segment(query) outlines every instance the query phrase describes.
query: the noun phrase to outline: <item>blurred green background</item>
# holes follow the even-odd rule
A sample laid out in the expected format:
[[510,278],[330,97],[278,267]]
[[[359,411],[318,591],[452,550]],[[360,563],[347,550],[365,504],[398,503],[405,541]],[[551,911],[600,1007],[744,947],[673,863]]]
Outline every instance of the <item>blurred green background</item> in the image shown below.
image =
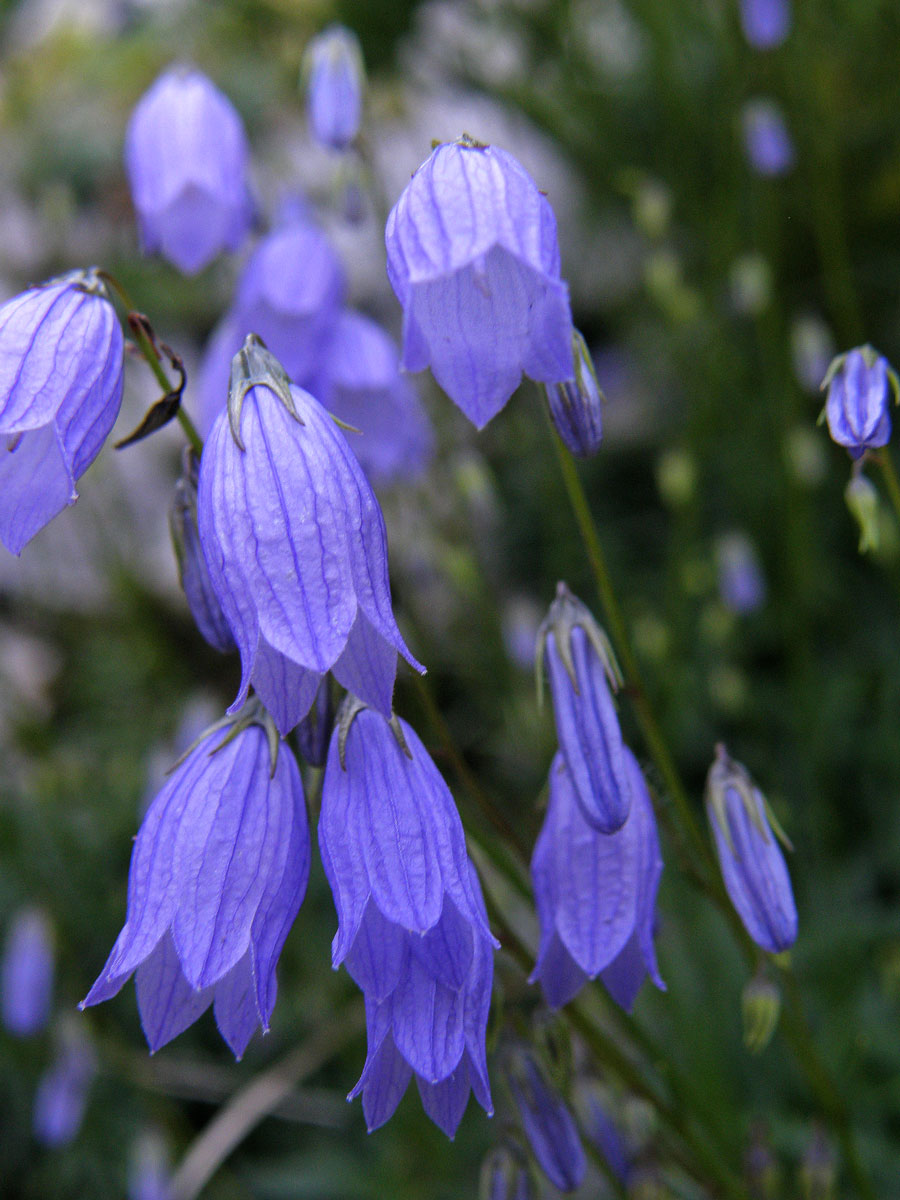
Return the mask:
[[[742,38],[737,0],[619,0],[305,4],[296,0],[28,2],[1,6],[0,285],[5,296],[60,271],[97,261],[120,278],[192,370],[206,336],[227,305],[240,260],[218,263],[192,281],[140,255],[120,154],[126,119],[137,98],[172,59],[191,58],[233,99],[247,124],[263,221],[284,194],[307,192],[346,258],[353,298],[399,331],[399,310],[385,280],[379,222],[352,226],[336,212],[340,168],[308,144],[297,72],[307,38],[335,18],[358,32],[370,74],[367,139],[389,205],[435,138],[466,133],[504,145],[522,159],[555,205],[575,318],[593,350],[608,400],[601,454],[581,469],[651,697],[697,808],[716,740],[748,766],[790,834],[801,933],[792,960],[819,1051],[838,1081],[879,1196],[893,1196],[900,1167],[900,534],[884,493],[879,551],[862,556],[843,496],[850,460],[815,424],[823,401],[810,377],[819,359],[867,340],[900,362],[900,9],[874,0],[803,0],[785,45],[761,54]],[[166,546],[166,511],[179,445],[172,432],[118,454],[109,448],[83,481],[81,501],[0,572],[0,931],[23,903],[39,903],[53,919],[56,941],[55,1025],[34,1040],[0,1035],[0,1189],[5,1198],[120,1196],[149,1142],[174,1166],[226,1100],[355,999],[350,979],[329,969],[335,915],[320,866],[283,955],[274,1030],[235,1065],[208,1017],[148,1060],[130,985],[110,1004],[76,1015],[124,917],[128,858],[141,807],[187,720],[215,719],[233,696],[238,674],[194,634]],[[533,845],[554,735],[521,652],[562,578],[590,605],[597,603],[535,387],[528,383],[480,436],[425,377],[420,387],[438,431],[439,455],[422,483],[383,495],[398,613],[454,741],[526,848]],[[740,994],[748,976],[722,920],[692,887],[667,841],[658,946],[667,995],[642,993],[635,1014],[702,1097],[710,1143],[739,1174],[749,1145],[764,1141],[780,1168],[776,1196],[802,1196],[801,1167],[824,1114],[778,1035],[758,1058],[742,1048]],[[475,1196],[480,1161],[512,1117],[499,1074],[492,1123],[472,1104],[453,1146],[425,1119],[413,1088],[387,1127],[367,1138],[359,1105],[343,1103],[364,1062],[364,1038],[351,1016],[340,1046],[281,1110],[253,1129],[202,1193],[212,1198]],[[34,1090],[70,1020],[93,1042],[98,1066],[80,1135],[65,1148],[43,1149],[30,1134]],[[762,96],[780,105],[795,148],[794,168],[767,179],[750,169],[742,137],[742,106]],[[764,603],[744,616],[722,603],[716,573],[722,537],[739,533],[753,543],[766,583]],[[449,760],[440,730],[406,671],[394,701],[444,767],[467,826],[482,843],[497,839]],[[538,1000],[512,957],[498,956],[498,1030],[529,1030]],[[650,1118],[644,1145],[673,1195],[704,1196],[670,1165]],[[155,396],[148,371],[133,364],[121,434]],[[648,756],[627,702],[622,725],[643,764]],[[625,1105],[628,1094],[601,1061],[590,1065]],[[835,1196],[855,1195],[838,1158]],[[583,1195],[606,1186],[593,1174]]]

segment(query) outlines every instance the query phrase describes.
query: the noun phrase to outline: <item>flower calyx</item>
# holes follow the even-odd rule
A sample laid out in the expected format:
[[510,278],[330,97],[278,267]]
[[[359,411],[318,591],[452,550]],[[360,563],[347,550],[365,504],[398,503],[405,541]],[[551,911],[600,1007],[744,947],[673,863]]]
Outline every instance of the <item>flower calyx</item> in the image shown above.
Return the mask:
[[191,744],[167,772],[167,776],[184,762],[197,746],[211,734],[220,729],[229,728],[229,734],[211,751],[211,755],[216,754],[244,730],[254,724],[259,725],[265,732],[269,748],[270,760],[270,778],[274,778],[277,765],[281,737],[272,717],[258,696],[253,693],[236,713],[226,715],[205,729]]
[[772,832],[787,850],[793,851],[793,845],[775,816],[768,801],[754,784],[747,769],[740,763],[730,757],[723,743],[717,743],[715,750],[715,759],[708,773],[705,792],[705,801],[708,813],[722,831],[731,852],[735,852],[728,816],[727,795],[730,790],[736,793],[750,820],[764,841],[768,843]]
[[294,419],[303,424],[294,404],[289,376],[280,362],[266,347],[264,341],[257,335],[252,333],[247,335],[243,345],[232,360],[227,404],[228,418],[233,439],[241,451],[245,450],[240,431],[241,413],[246,393],[256,386],[265,386],[273,392]]
[[572,633],[575,627],[580,626],[596,652],[613,692],[617,692],[624,684],[624,677],[608,636],[585,605],[573,595],[564,582],[560,581],[557,586],[557,593],[545,618],[538,629],[535,659],[536,681],[539,708],[543,702],[543,664],[547,635],[553,633],[556,647],[576,694],[579,690],[571,646]]

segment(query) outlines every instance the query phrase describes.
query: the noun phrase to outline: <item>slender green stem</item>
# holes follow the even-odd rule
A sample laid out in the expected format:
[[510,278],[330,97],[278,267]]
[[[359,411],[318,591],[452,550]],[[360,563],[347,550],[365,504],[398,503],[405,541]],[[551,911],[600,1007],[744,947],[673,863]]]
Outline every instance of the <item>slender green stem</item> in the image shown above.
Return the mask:
[[871,456],[877,462],[896,517],[900,524],[900,483],[893,460],[886,446]]

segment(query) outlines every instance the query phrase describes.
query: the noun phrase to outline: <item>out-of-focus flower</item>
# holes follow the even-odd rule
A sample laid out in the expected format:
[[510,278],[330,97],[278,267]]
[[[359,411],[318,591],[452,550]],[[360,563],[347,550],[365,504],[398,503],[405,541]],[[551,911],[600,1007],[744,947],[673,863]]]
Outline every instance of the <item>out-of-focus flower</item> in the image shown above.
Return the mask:
[[241,119],[229,100],[203,73],[181,64],[167,69],[140,99],[129,121],[125,144],[125,162],[145,253],[158,251],[187,275],[197,273],[224,249],[234,250],[241,244],[249,228],[253,211],[247,182],[248,148]]
[[609,1113],[610,1103],[609,1098],[605,1091],[593,1081],[584,1081],[578,1091],[577,1106],[585,1136],[596,1148],[621,1184],[627,1185],[632,1171],[632,1153],[618,1125]]
[[358,38],[352,31],[342,25],[332,25],[311,40],[305,52],[303,70],[306,80],[307,114],[312,135],[319,144],[343,151],[352,143],[359,131],[365,78],[363,58]]
[[900,394],[897,378],[886,359],[869,346],[861,346],[834,360],[826,376],[827,392],[825,411],[830,435],[833,441],[846,448],[852,459],[859,459],[867,449],[885,446],[890,439],[891,423],[889,410],[890,400]]
[[592,457],[598,451],[602,438],[602,403],[604,399],[589,352],[582,336],[578,331],[573,331],[573,351],[575,370],[573,378],[561,383],[544,384],[552,419],[558,434],[573,455],[582,458]]
[[544,658],[547,663],[559,746],[585,819],[595,828],[608,834],[620,829],[629,815],[631,799],[626,753],[610,688],[622,682],[608,640],[585,605],[560,582],[555,599],[538,632],[536,667],[540,690]]
[[485,1158],[482,1164],[479,1181],[478,1200],[534,1200],[536,1194],[530,1176],[524,1153],[518,1146],[514,1149],[507,1145],[502,1144],[493,1148]]
[[761,948],[771,953],[781,952],[793,945],[797,935],[797,913],[786,863],[771,826],[766,802],[743,765],[731,759],[720,743],[707,778],[706,807],[716,846],[726,890],[748,933]]
[[742,993],[741,1004],[744,1032],[744,1044],[751,1053],[758,1054],[767,1047],[778,1024],[781,1008],[781,995],[777,984],[765,969],[760,969],[746,984]]
[[747,41],[753,48],[761,50],[774,48],[782,44],[788,36],[791,26],[791,0],[741,0],[741,24]]
[[0,989],[2,993],[2,1017],[4,1026],[11,1034],[21,1037],[34,1035],[44,1029],[50,1016],[54,967],[53,937],[49,919],[42,910],[30,906],[18,910],[13,917],[6,935],[0,972]]
[[398,652],[416,669],[422,669],[409,652],[393,617],[388,578],[386,536],[381,509],[361,468],[333,419],[310,394],[291,385],[277,360],[251,335],[234,361],[228,408],[218,416],[202,454],[199,489],[199,529],[214,589],[241,653],[242,680],[232,712],[245,700],[251,682],[284,735],[308,712],[322,677],[330,669],[345,687],[389,716]]
[[121,327],[104,285],[95,269],[73,273],[21,293],[0,308],[0,439],[6,446],[0,449],[0,541],[15,554],[62,509],[77,499],[76,483],[97,456],[116,419],[122,399],[124,342]]
[[759,175],[773,177],[783,175],[790,171],[794,164],[794,147],[781,111],[772,101],[761,99],[749,102],[745,105],[742,113],[745,150],[751,166]]
[[276,961],[305,894],[309,868],[309,840],[301,778],[295,760],[255,703],[229,728],[213,727],[177,766],[147,812],[135,842],[129,877],[127,920],[104,967],[81,1007],[99,1003],[116,995],[133,972],[142,1024],[152,1052],[158,1049],[190,1025],[213,1003],[219,1031],[239,1059],[258,1025],[266,1032],[276,998]]
[[747,536],[741,533],[730,533],[719,538],[716,547],[719,592],[723,604],[735,614],[746,615],[756,611],[765,601],[766,585],[754,546]]
[[509,1072],[510,1087],[518,1107],[525,1133],[537,1161],[549,1180],[562,1191],[573,1191],[581,1184],[588,1165],[572,1112],[549,1082],[531,1054],[523,1051],[511,1065]]
[[138,1137],[131,1149],[128,1176],[127,1194],[128,1200],[171,1200],[170,1181],[171,1170],[166,1144],[161,1135],[155,1131],[147,1130]]
[[326,350],[320,376],[310,387],[319,400],[344,423],[358,430],[358,434],[350,433],[347,440],[371,481],[376,484],[412,479],[422,472],[432,454],[433,438],[428,419],[412,385],[400,371],[398,350],[392,339],[376,322],[356,312],[345,310],[338,319]]
[[34,1101],[32,1124],[35,1139],[44,1146],[55,1148],[71,1143],[81,1128],[89,1090],[96,1070],[95,1054],[83,1031],[67,1023],[63,1028],[55,1059],[38,1083]]
[[587,980],[599,976],[616,1002],[629,1011],[647,972],[658,988],[666,988],[658,973],[653,939],[657,893],[662,864],[652,804],[636,760],[626,748],[625,761],[632,798],[630,816],[618,832],[606,836],[586,822],[574,792],[571,776],[560,753],[554,759],[549,776],[550,797],[546,818],[535,846],[531,869],[540,926],[540,951],[531,979],[540,983],[548,1004],[555,1009],[569,1002]]
[[170,524],[182,586],[197,628],[208,643],[224,654],[237,648],[213,587],[201,545],[197,521],[197,487],[199,463],[193,448],[187,447],[184,453],[182,474],[176,484],[174,501],[170,513]]
[[467,140],[439,145],[414,175],[389,216],[386,231],[388,276],[404,310],[402,366],[416,372],[430,365],[437,382],[480,429],[502,408],[525,374],[539,382],[556,383],[573,378],[572,327],[567,288],[561,279],[555,216],[548,201],[516,159],[502,150]]
[[818,393],[829,366],[835,356],[834,342],[829,328],[822,319],[814,315],[800,316],[791,326],[791,342],[794,371],[798,382],[803,389],[812,394]]
[[858,549],[860,553],[878,550],[881,536],[881,516],[879,496],[877,490],[868,478],[860,471],[854,469],[844,493],[847,506],[857,523],[859,534]]
[[368,1041],[366,1066],[350,1097],[361,1093],[367,1125],[371,1131],[390,1119],[414,1072],[426,1113],[452,1138],[463,1115],[471,1088],[487,1113],[493,1112],[485,1055],[485,1038],[493,971],[492,940],[477,878],[467,857],[462,825],[448,789],[420,740],[405,721],[385,718],[355,701],[346,705],[332,738],[323,785],[319,840],[324,869],[334,895],[340,925],[332,946],[333,966],[343,963],[365,993]]

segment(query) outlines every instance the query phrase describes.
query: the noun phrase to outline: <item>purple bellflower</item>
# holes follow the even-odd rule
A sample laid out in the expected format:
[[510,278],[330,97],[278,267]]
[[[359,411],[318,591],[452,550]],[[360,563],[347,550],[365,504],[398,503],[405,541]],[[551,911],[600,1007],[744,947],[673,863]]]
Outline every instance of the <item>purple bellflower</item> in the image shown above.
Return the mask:
[[97,456],[118,415],[122,397],[124,342],[121,327],[96,269],[72,273],[21,293],[0,307],[0,442],[0,541],[15,554],[62,509],[77,499],[76,483]]
[[549,1180],[562,1191],[575,1191],[583,1181],[587,1166],[587,1161],[572,1112],[548,1081],[532,1056],[524,1052],[511,1066],[509,1074],[510,1087],[517,1104],[526,1136],[537,1161]]
[[309,220],[293,220],[263,238],[248,262],[238,283],[232,316],[241,337],[252,331],[258,335],[281,362],[293,382],[306,388],[319,366],[323,347],[334,329],[344,297],[345,285],[343,267],[337,254],[324,234]]
[[845,447],[852,459],[860,459],[866,450],[885,446],[890,439],[891,425],[889,406],[892,398],[896,402],[900,393],[900,382],[885,358],[868,345],[851,350],[833,360],[822,386],[827,388],[825,413],[831,438],[837,444]]
[[16,912],[7,931],[0,974],[0,995],[2,999],[2,1021],[7,1031],[18,1037],[32,1036],[45,1028],[50,1015],[54,967],[53,937],[49,921],[43,910],[27,907]]
[[54,1061],[38,1082],[34,1100],[32,1122],[35,1139],[45,1147],[55,1148],[70,1144],[78,1134],[82,1124],[89,1091],[96,1071],[96,1060],[93,1048],[85,1038],[84,1031],[67,1024],[63,1026],[60,1042]]
[[234,360],[227,410],[218,416],[201,457],[198,526],[214,589],[241,653],[242,681],[232,712],[245,700],[251,682],[283,735],[290,731],[310,709],[323,674],[330,670],[344,687],[389,715],[398,653],[420,671],[401,636],[391,609],[384,521],[377,500],[345,438],[325,409],[308,393],[291,385],[279,363],[252,334]]
[[346,310],[339,317],[327,349],[320,381],[311,385],[311,390],[338,419],[360,431],[349,435],[348,441],[371,481],[376,484],[413,478],[422,471],[431,455],[433,444],[431,428],[414,388],[400,370],[398,350],[389,335],[375,322],[359,313]]
[[766,584],[754,546],[748,537],[741,533],[732,533],[723,536],[717,541],[716,554],[720,598],[727,609],[738,615],[748,615],[758,610],[766,599]]
[[621,685],[621,676],[608,640],[584,604],[560,582],[555,599],[538,632],[536,665],[539,698],[543,687],[543,663],[546,658],[560,750],[570,772],[573,787],[586,820],[596,829],[608,834],[620,829],[630,814],[631,796],[625,749],[610,688]]
[[404,310],[402,366],[416,372],[430,365],[436,381],[479,429],[502,408],[520,382],[523,373],[540,382],[557,383],[573,378],[572,326],[567,287],[561,280],[556,223],[550,204],[518,161],[505,151],[467,139],[439,145],[414,175],[389,216],[386,229],[387,267],[391,284]]
[[311,40],[305,52],[303,70],[306,80],[307,112],[310,130],[317,143],[339,151],[347,149],[356,138],[360,126],[365,78],[362,52],[358,39],[352,31],[340,25],[332,25]]
[[312,707],[297,727],[296,732],[298,748],[303,759],[311,765],[317,767],[324,767],[327,760],[328,750],[335,721],[335,709],[330,678],[325,676],[319,685]]
[[538,959],[530,981],[540,981],[547,1003],[555,1009],[569,1002],[587,980],[599,975],[614,1001],[630,1011],[646,973],[661,990],[666,989],[658,971],[653,940],[657,894],[662,864],[652,804],[639,765],[626,748],[625,759],[632,796],[631,814],[619,832],[606,836],[587,823],[577,801],[571,776],[560,753],[555,758],[549,773],[550,798],[546,818],[535,847],[531,868],[541,933]]
[[772,817],[765,800],[741,764],[731,759],[720,744],[707,778],[706,805],[727,892],[750,937],[764,950],[774,954],[788,949],[797,938],[797,913],[786,863],[771,826]]
[[418,737],[404,721],[386,718],[353,700],[346,703],[331,742],[323,786],[319,841],[324,869],[334,895],[340,925],[331,949],[334,968],[343,963],[365,994],[369,1054],[351,1098],[360,1094],[369,1131],[389,1120],[414,1073],[424,1107],[433,1121],[452,1139],[466,1106],[470,1087],[489,1116],[492,1109],[485,1054],[485,1037],[493,973],[492,939],[477,878],[467,856],[462,825],[450,792]]
[[214,726],[181,761],[151,805],[135,841],[130,870],[126,922],[101,973],[81,1007],[114,997],[133,972],[143,1028],[152,1052],[157,1050],[194,1022],[213,1003],[219,1031],[239,1059],[258,1025],[267,1032],[276,997],[276,961],[305,894],[309,868],[309,839],[302,784],[296,760],[254,701],[236,721]]
[[754,49],[762,50],[776,48],[784,42],[790,32],[791,24],[791,0],[740,0],[742,30],[747,41]]
[[227,654],[237,647],[213,587],[200,539],[197,518],[197,490],[199,463],[193,448],[188,447],[184,450],[182,475],[176,483],[174,500],[170,513],[170,527],[176,554],[181,584],[197,627],[206,641],[217,650]]
[[247,182],[248,148],[241,119],[227,97],[197,70],[181,65],[167,69],[140,99],[128,124],[125,145],[125,162],[145,253],[158,251],[185,274],[196,274],[224,249],[237,250],[248,230],[254,213]]
[[746,155],[752,168],[759,175],[769,177],[781,176],[789,172],[794,164],[794,147],[781,111],[772,101],[760,99],[748,102],[744,107],[742,114]]
[[573,348],[575,371],[572,378],[561,383],[544,385],[552,420],[559,436],[572,454],[580,458],[591,458],[599,449],[602,438],[602,403],[604,398],[589,351],[581,334],[576,329],[573,333]]
[[535,1200],[536,1194],[523,1149],[517,1145],[501,1144],[492,1149],[482,1163],[478,1194],[484,1200]]

